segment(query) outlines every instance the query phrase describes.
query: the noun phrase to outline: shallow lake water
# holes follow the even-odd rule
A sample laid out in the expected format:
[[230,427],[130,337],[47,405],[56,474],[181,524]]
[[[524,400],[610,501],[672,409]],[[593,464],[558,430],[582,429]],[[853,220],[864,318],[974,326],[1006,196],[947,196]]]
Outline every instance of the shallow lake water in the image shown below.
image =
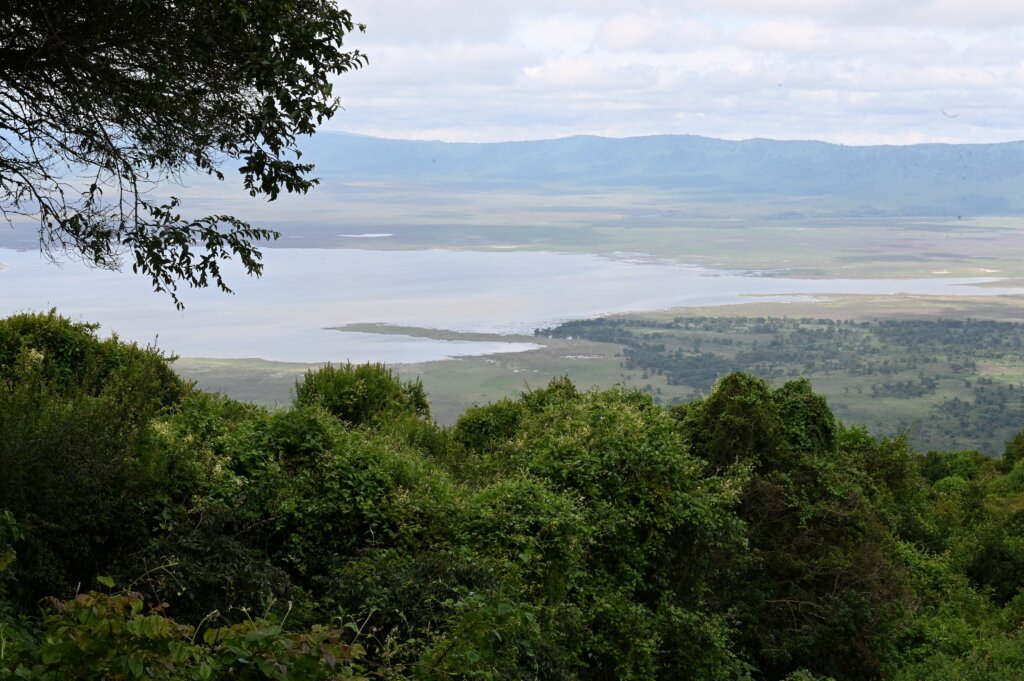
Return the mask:
[[0,261],[8,266],[0,271],[0,315],[54,308],[68,317],[100,323],[105,331],[142,343],[155,341],[166,351],[193,357],[251,357],[292,362],[345,361],[421,362],[457,356],[522,351],[537,347],[530,343],[453,341],[337,331],[327,328],[366,322],[497,333],[524,333],[565,320],[610,313],[749,302],[751,294],[779,299],[830,294],[894,294],[973,295],[1024,294],[1024,289],[973,286],[995,278],[940,278],[891,280],[799,279],[759,276],[676,264],[589,255],[540,252],[404,251],[268,248],[264,250],[265,274],[259,280],[231,270],[228,282],[237,292],[232,296],[209,290],[181,290],[185,311],[177,312],[168,296],[152,293],[145,277],[89,269],[72,262],[56,268],[35,253],[0,250]]

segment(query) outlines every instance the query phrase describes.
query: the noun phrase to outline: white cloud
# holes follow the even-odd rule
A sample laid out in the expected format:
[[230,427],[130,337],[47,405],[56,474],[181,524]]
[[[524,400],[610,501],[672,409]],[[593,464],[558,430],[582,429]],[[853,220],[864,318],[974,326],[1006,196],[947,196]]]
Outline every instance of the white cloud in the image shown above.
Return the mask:
[[597,19],[591,19],[570,15],[540,16],[533,15],[514,21],[515,28],[512,34],[512,39],[521,44],[529,51],[535,53],[562,55],[574,55],[586,53],[594,41],[595,33],[598,23]]
[[963,50],[962,56],[965,61],[976,64],[997,67],[1018,64],[1024,64],[1024,32],[1005,32],[993,35],[988,35],[973,42]]
[[667,15],[662,12],[653,12],[646,14],[631,14],[613,17],[605,20],[599,25],[597,32],[597,45],[611,53],[624,52],[680,52],[709,47],[719,38],[720,30],[709,22],[691,19],[681,16]]
[[616,93],[623,90],[642,90],[655,86],[659,80],[659,69],[653,65],[643,64],[623,64],[609,63],[605,60],[581,58],[571,58],[550,61],[539,67],[524,68],[522,85],[526,88],[536,88],[583,94]]
[[609,134],[693,133],[732,138],[751,136],[824,139],[852,144],[867,141],[989,141],[1024,138],[1024,3],[982,0],[635,0],[625,12],[622,3],[608,0],[572,0],[556,3],[498,0],[471,4],[453,0],[359,0],[349,5],[355,18],[368,24],[367,34],[352,36],[350,44],[370,54],[370,67],[337,80],[346,108],[330,123],[330,127],[386,136],[472,140],[523,139],[584,133]]
[[788,21],[780,20],[751,23],[736,34],[735,39],[739,46],[756,50],[775,50],[787,52],[809,52],[831,51],[838,48],[837,38],[842,38],[834,32],[827,30],[815,23],[807,20]]

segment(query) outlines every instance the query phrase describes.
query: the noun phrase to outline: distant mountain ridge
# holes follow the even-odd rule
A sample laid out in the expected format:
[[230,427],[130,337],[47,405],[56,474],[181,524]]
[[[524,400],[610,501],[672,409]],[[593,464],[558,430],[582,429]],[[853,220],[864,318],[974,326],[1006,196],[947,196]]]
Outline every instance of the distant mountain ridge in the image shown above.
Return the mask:
[[680,193],[711,202],[774,199],[830,201],[845,210],[885,214],[1024,214],[1024,141],[987,144],[922,144],[903,146],[846,146],[816,141],[783,141],[763,139],[733,141],[688,135],[660,135],[619,139],[585,136],[538,141],[487,143],[456,143],[385,139],[356,135],[323,133],[316,135],[305,156],[317,165],[316,174],[328,182],[379,181],[483,191],[510,189],[549,192],[612,191],[639,189]]

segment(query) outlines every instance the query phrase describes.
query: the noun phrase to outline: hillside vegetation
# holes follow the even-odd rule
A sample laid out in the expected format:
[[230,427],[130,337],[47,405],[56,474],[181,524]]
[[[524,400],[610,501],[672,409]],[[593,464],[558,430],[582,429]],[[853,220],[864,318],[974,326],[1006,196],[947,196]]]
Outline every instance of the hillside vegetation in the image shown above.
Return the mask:
[[581,391],[567,380],[468,411],[449,429],[433,424],[421,384],[401,381],[383,366],[330,366],[306,374],[292,407],[273,411],[194,389],[175,375],[161,351],[98,338],[96,328],[50,315],[19,315],[0,322],[0,679],[542,679],[898,679],[1019,679],[1024,672],[1024,434],[1012,439],[1000,461],[969,451],[916,454],[904,439],[879,440],[863,429],[844,425],[805,379],[773,387],[745,373],[728,374],[703,398],[665,408],[645,393],[621,388]]
[[1024,323],[974,319],[904,319],[860,320],[807,317],[719,317],[679,316],[669,320],[632,316],[569,321],[556,327],[536,330],[537,336],[591,340],[621,345],[620,377],[642,385],[659,402],[678,402],[708,392],[718,377],[733,371],[744,371],[776,383],[797,376],[810,378],[817,389],[828,395],[834,412],[851,422],[867,424],[880,433],[908,432],[913,445],[922,449],[972,448],[997,457],[1005,444],[1024,424]]

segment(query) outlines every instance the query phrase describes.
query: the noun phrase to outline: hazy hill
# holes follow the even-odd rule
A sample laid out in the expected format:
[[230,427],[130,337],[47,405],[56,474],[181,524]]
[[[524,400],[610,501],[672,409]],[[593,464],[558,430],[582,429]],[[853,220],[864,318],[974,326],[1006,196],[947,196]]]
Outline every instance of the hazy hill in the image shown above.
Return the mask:
[[[466,227],[498,226],[518,244],[530,238],[508,231],[509,225],[558,226],[635,226],[645,220],[674,225],[681,219],[737,219],[776,220],[925,217],[947,220],[972,217],[1024,215],[1024,141],[973,145],[845,146],[814,141],[745,140],[731,141],[688,135],[665,135],[617,139],[586,136],[527,142],[469,143],[397,140],[336,133],[322,133],[301,142],[303,161],[312,161],[322,185],[306,197],[286,197],[275,203],[252,202],[228,163],[225,183],[200,174],[185,178],[185,187],[168,186],[169,193],[184,197],[187,209],[198,215],[228,213],[287,232],[290,245],[329,247],[352,244],[335,236],[338,231],[393,232],[406,246],[423,247],[466,242]],[[35,249],[38,245],[38,223],[21,219],[12,230],[0,230],[0,247]]]
[[318,135],[305,156],[317,164],[317,173],[326,183],[376,181],[459,190],[517,189],[542,192],[609,191],[645,189],[681,193],[708,201],[801,199],[830,201],[840,213],[901,215],[1014,214],[1024,211],[1024,142],[968,145],[927,144],[904,146],[845,146],[813,141],[746,140],[730,141],[694,136],[665,135],[619,139],[583,136],[541,141],[492,143],[454,143],[394,140],[326,133]]

